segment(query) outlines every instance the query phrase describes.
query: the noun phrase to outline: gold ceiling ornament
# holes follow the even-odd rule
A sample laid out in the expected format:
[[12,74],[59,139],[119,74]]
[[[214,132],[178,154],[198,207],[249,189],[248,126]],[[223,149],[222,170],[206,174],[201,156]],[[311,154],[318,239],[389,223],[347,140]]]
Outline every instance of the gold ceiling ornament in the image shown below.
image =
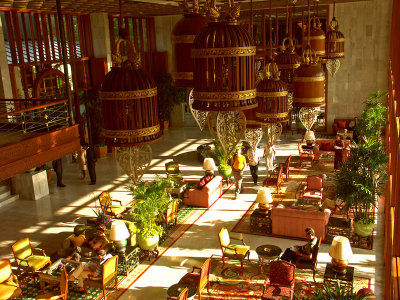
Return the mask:
[[212,21],[218,21],[218,20],[220,16],[220,12],[219,8],[216,7],[216,0],[206,0],[204,7],[206,14],[207,17]]
[[307,130],[308,131],[310,131],[317,118],[317,111],[318,109],[314,107],[302,107],[299,112],[299,118],[301,122]]
[[[141,68],[141,56],[139,52],[136,52],[135,46],[131,40],[127,39],[120,38],[117,42],[116,48],[116,52],[112,55],[112,60],[114,64],[118,67],[126,67],[130,66],[134,68],[134,69],[138,69]],[[127,54],[127,58],[124,62],[123,56],[120,53],[119,49],[120,45],[124,40],[126,42]]]
[[152,157],[152,148],[151,148],[149,144],[131,147],[117,147],[115,153],[115,158],[117,162],[121,168],[128,176],[134,185],[138,185],[138,184],[145,173],[148,169],[150,165]]
[[206,111],[204,111],[193,109],[192,105],[194,101],[193,94],[193,89],[189,89],[187,93],[187,101],[189,109],[191,113],[199,127],[202,132],[207,122],[208,112]]
[[292,111],[293,107],[293,92],[289,91],[288,94],[288,98],[287,96],[288,102],[288,112]]
[[264,136],[266,137],[267,143],[269,143],[272,145],[276,144],[275,143],[281,135],[282,131],[282,124],[280,123],[265,123],[267,124],[263,124],[262,129]]
[[227,158],[230,155],[240,141],[243,136],[245,132],[246,126],[246,119],[244,113],[241,111],[228,111],[226,112],[218,112],[216,120],[216,128],[218,139],[223,150]]
[[245,139],[250,145],[253,150],[255,150],[257,147],[262,138],[263,134],[262,128],[246,128],[245,133]]
[[326,63],[326,68],[329,73],[332,77],[336,74],[340,67],[340,60],[338,59],[328,59]]

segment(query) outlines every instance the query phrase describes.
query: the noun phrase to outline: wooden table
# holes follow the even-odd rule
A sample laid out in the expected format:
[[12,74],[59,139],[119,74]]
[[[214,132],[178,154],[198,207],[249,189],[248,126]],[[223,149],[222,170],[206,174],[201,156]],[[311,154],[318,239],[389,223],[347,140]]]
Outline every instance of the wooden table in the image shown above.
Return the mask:
[[177,187],[171,188],[171,195],[175,195],[179,198],[183,199],[182,194],[185,192],[187,185],[186,183],[181,183],[181,185]]
[[196,295],[197,291],[196,287],[190,284],[186,283],[178,283],[169,287],[167,291],[167,295],[170,297],[178,297],[181,292],[186,288],[188,288],[188,299],[193,297]]
[[271,234],[272,232],[272,221],[270,217],[271,214],[271,210],[263,211],[259,211],[261,210],[257,209],[255,210],[254,210],[250,217],[250,230],[251,232],[255,232]]
[[256,250],[257,256],[258,254],[259,262],[260,272],[264,274],[264,269],[263,267],[264,261],[265,259],[268,263],[269,262],[278,258],[282,252],[281,248],[275,245],[266,244],[257,247]]
[[38,273],[39,278],[40,286],[43,290],[46,284],[59,284],[61,280],[61,274],[60,272],[56,272],[60,264],[69,265],[74,268],[73,270],[68,272],[68,276],[69,275],[81,264],[78,262],[74,261],[62,258],[56,261],[47,268],[43,270],[44,271]]

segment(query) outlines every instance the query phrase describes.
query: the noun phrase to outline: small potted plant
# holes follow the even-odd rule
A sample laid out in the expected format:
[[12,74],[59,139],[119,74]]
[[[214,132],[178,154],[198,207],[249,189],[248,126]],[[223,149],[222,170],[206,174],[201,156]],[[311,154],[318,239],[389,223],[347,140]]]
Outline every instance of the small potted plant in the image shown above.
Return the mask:
[[226,155],[222,148],[217,141],[214,141],[213,144],[214,146],[209,150],[217,160],[219,174],[225,179],[229,179],[232,173],[232,169],[230,163],[230,161],[237,147],[242,147],[241,145],[237,145],[229,155],[227,157]]

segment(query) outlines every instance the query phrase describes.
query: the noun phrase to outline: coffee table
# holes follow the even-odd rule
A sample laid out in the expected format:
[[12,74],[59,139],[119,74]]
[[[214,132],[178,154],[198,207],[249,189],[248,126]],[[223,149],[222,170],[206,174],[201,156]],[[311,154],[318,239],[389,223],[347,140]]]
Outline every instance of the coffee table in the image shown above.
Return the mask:
[[296,202],[292,204],[292,208],[294,208],[306,210],[318,210],[319,208],[320,200],[315,199],[311,199],[300,197],[296,200]]
[[39,278],[40,286],[43,290],[46,284],[59,284],[61,280],[61,273],[57,271],[60,264],[64,264],[64,266],[70,266],[71,270],[67,272],[69,276],[80,264],[79,262],[74,261],[62,258],[56,261],[47,268],[43,270],[44,271],[38,273]]
[[170,297],[178,297],[181,292],[186,288],[188,288],[188,299],[193,297],[196,295],[197,291],[196,287],[194,285],[186,283],[178,283],[169,287],[167,291],[167,295]]
[[258,256],[259,260],[259,265],[261,274],[262,273],[264,273],[264,269],[263,267],[264,261],[265,259],[268,263],[269,262],[278,258],[282,252],[281,248],[275,245],[265,244],[266,245],[261,245],[256,248],[256,252]]

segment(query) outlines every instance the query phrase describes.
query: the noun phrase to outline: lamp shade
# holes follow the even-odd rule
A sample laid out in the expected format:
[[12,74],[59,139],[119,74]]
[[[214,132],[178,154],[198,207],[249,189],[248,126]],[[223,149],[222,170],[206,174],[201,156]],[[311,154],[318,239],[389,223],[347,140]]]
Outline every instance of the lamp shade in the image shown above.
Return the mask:
[[113,221],[111,225],[111,231],[110,229],[109,239],[113,241],[120,241],[125,240],[129,238],[130,234],[124,222],[119,220],[117,221]]
[[216,167],[216,166],[213,158],[205,158],[203,162],[203,169],[207,171],[211,171],[217,168]]
[[329,255],[333,258],[337,260],[348,260],[349,258],[353,253],[352,254],[352,249],[348,238],[346,237],[341,236],[338,236],[334,237],[329,251]]
[[312,131],[308,130],[308,132],[307,130],[304,136],[304,140],[307,141],[315,141],[315,135],[314,131]]
[[256,202],[260,204],[269,204],[273,202],[273,199],[269,188],[263,187],[258,190],[258,191],[256,199]]

